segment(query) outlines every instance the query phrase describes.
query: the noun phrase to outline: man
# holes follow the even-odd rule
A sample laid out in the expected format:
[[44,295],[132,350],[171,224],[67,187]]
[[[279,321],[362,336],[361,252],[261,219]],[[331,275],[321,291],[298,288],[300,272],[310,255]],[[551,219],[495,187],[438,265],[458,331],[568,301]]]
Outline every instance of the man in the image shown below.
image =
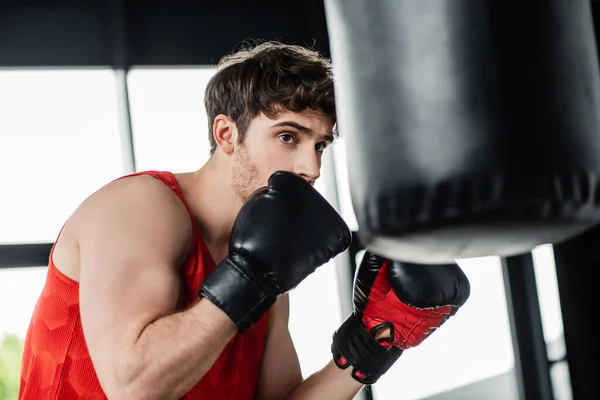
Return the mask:
[[[311,187],[319,176],[322,153],[334,141],[335,109],[330,62],[309,49],[268,42],[223,58],[205,93],[212,155],[209,161],[198,171],[173,175],[168,172],[149,171],[125,177],[105,185],[83,202],[66,222],[51,253],[47,283],[34,312],[26,340],[21,381],[20,399],[108,398],[113,399],[351,399],[365,383],[374,383],[407,347],[402,325],[406,314],[390,283],[402,275],[403,266],[368,254],[357,283],[366,298],[355,297],[356,311],[334,336],[332,361],[304,381],[288,329],[289,301],[287,293],[313,271],[348,247],[350,234],[340,217]],[[421,340],[461,305],[465,294],[448,293],[434,285],[434,292],[444,294],[440,312],[427,309],[417,325]],[[367,298],[394,311],[391,320]],[[453,290],[462,276],[456,273],[448,281]],[[434,323],[420,324],[433,316]]]

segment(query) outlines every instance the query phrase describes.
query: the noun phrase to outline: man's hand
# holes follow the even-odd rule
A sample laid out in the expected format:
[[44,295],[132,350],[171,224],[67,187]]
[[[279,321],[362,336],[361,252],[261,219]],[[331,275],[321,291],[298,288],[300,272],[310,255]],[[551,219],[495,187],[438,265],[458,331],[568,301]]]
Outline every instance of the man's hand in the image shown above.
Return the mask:
[[470,294],[470,283],[458,265],[418,265],[394,261],[366,252],[356,276],[354,292],[354,305],[355,309],[334,335],[332,347],[333,358],[337,366],[343,369],[352,366],[352,378],[364,384],[373,384],[390,368],[405,350],[418,345],[452,316],[467,300]]
[[318,268],[349,247],[352,238],[349,229],[341,217],[321,195],[307,182],[295,173],[278,171],[269,178],[268,186],[257,191],[242,207],[232,229],[229,246],[229,254],[205,280],[201,286],[200,294],[225,312],[242,332],[258,321],[275,302],[278,296],[291,290]]

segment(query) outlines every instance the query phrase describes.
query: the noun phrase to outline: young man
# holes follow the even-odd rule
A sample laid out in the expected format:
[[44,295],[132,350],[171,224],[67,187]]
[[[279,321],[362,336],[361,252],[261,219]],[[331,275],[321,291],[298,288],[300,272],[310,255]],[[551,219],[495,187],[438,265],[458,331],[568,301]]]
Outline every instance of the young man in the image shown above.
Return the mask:
[[[399,312],[393,321],[356,299],[357,311],[337,332],[332,349],[334,357],[323,369],[304,380],[288,329],[289,301],[287,293],[313,271],[348,247],[350,235],[344,222],[311,186],[318,179],[323,151],[334,140],[335,110],[330,62],[309,49],[269,42],[224,58],[205,92],[205,104],[208,115],[212,158],[198,171],[180,174],[152,171],[131,175],[107,184],[83,202],[63,226],[51,254],[46,285],[35,310],[27,337],[22,370],[20,399],[73,399],[77,398],[144,399],[351,399],[362,387],[384,373],[401,353],[400,326],[407,310],[401,310],[386,275],[395,269],[383,260],[367,258],[369,275],[357,280],[363,294],[379,296],[387,290],[393,302],[375,301]],[[453,311],[449,308],[436,315],[438,325]]]

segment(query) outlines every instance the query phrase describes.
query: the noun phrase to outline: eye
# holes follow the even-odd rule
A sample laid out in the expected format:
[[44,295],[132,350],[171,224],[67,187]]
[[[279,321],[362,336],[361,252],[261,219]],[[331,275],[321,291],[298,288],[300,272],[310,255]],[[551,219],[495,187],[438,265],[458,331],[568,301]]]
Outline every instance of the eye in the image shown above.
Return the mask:
[[326,142],[320,142],[315,145],[315,147],[316,151],[321,152],[322,152],[328,147],[328,143]]
[[294,135],[289,133],[284,133],[286,134],[279,135],[278,138],[283,142],[287,144],[294,144],[295,142],[295,137]]

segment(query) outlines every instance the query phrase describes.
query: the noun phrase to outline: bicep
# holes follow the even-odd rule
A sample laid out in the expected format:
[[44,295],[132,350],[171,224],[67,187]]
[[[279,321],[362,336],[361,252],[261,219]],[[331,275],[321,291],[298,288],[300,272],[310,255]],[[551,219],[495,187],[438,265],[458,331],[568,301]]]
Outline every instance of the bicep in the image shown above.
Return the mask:
[[[145,327],[155,320],[172,312],[176,306],[180,287],[176,264],[182,250],[180,243],[185,243],[189,232],[181,222],[181,213],[161,187],[154,187],[155,183],[140,182],[141,187],[135,187],[137,183],[127,182],[131,187],[107,188],[105,193],[100,193],[83,208],[79,217],[78,241],[80,258],[80,305],[82,326],[89,352],[100,379],[114,372],[116,360],[123,359],[125,354],[133,345]],[[140,191],[145,194],[140,202]]]
[[303,379],[297,353],[291,336],[288,328],[289,314],[289,295],[285,294],[280,296],[276,303],[269,312],[269,318],[267,340],[260,372],[256,398],[261,400],[282,399],[292,391],[295,387],[301,383]]

